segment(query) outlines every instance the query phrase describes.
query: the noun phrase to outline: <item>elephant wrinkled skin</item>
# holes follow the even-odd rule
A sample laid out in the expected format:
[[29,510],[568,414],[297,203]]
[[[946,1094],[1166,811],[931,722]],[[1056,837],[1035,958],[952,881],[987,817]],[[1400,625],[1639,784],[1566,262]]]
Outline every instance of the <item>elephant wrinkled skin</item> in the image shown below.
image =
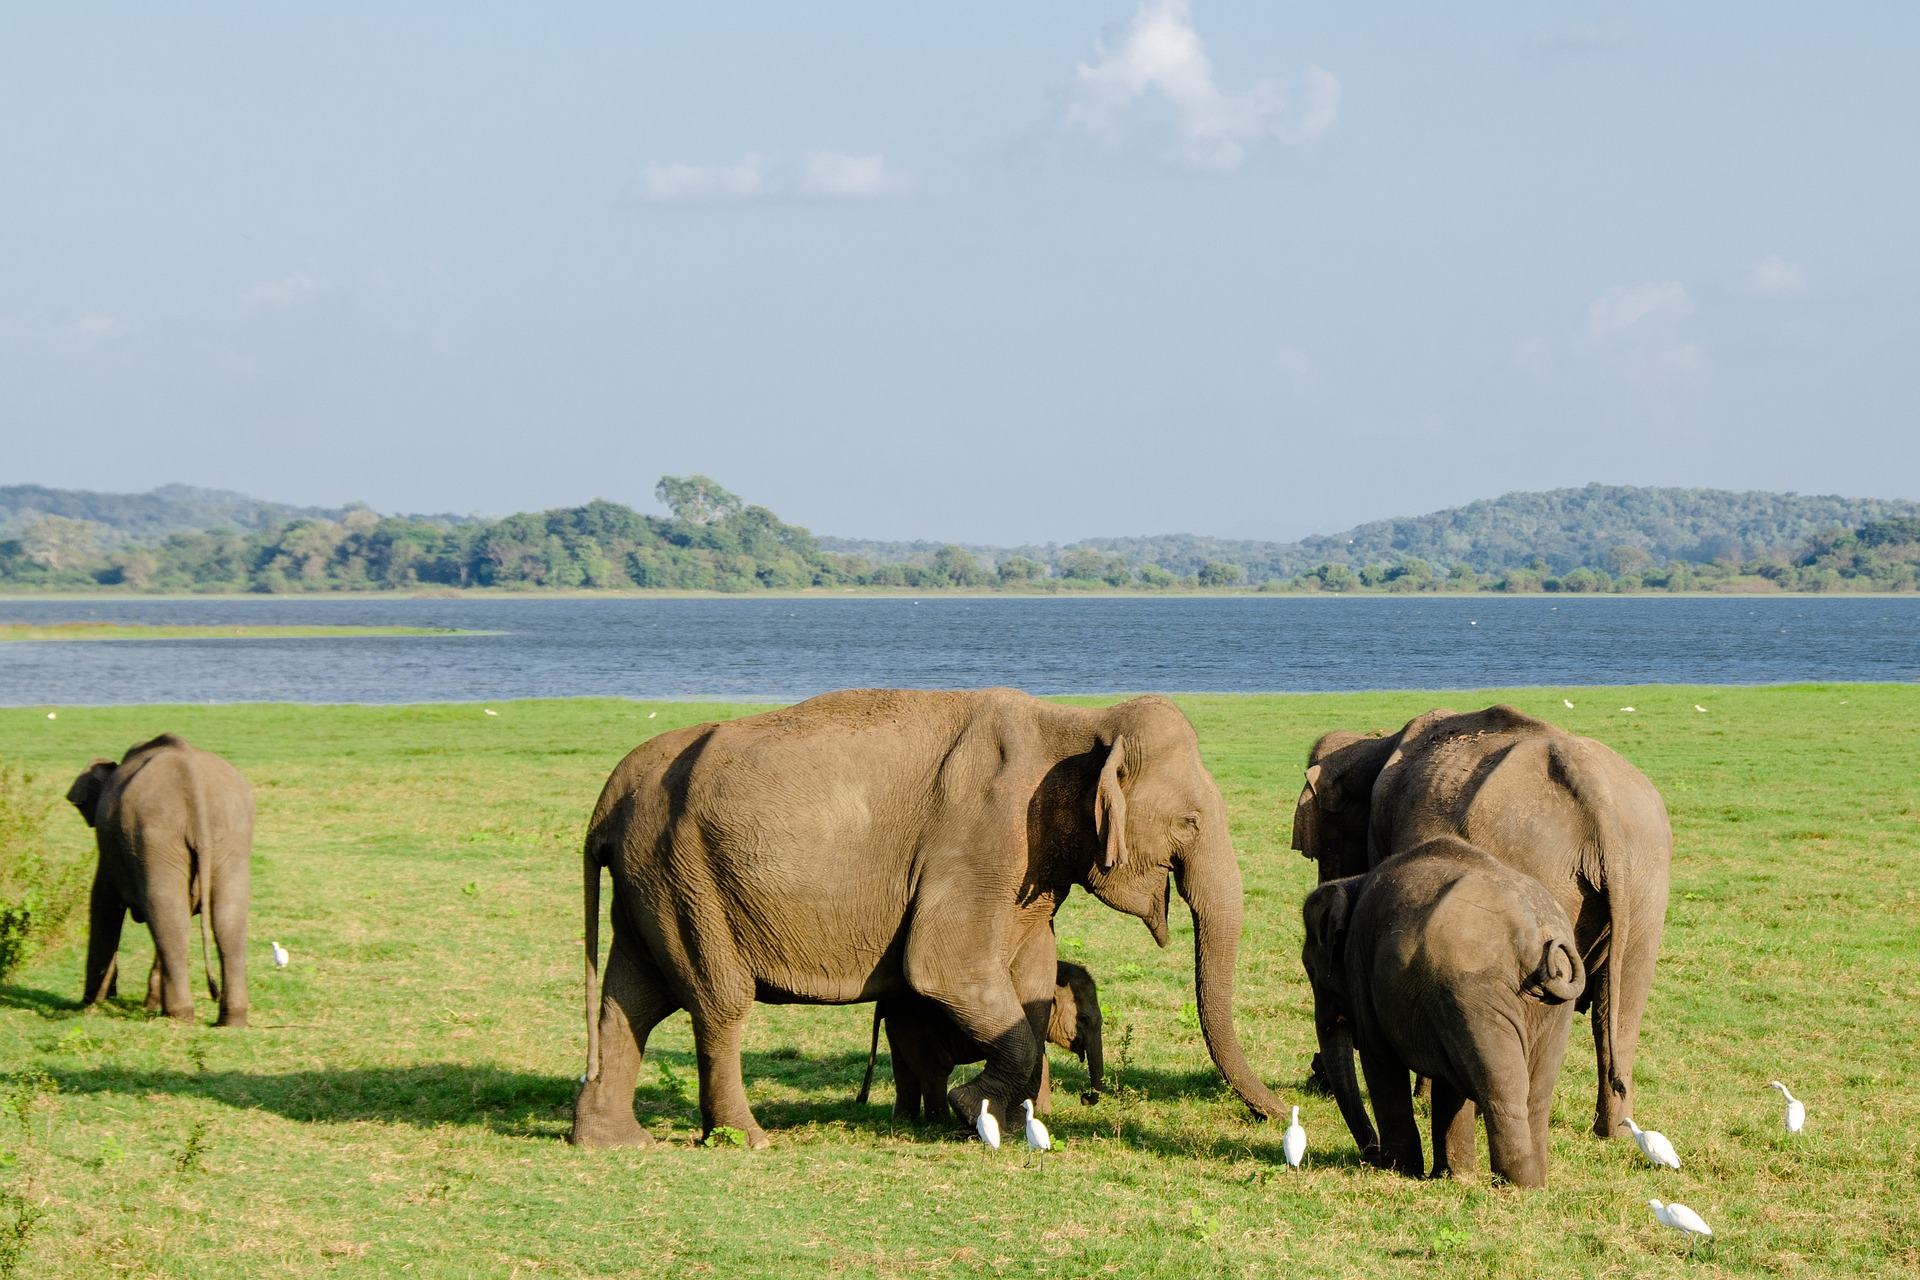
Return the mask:
[[[1329,1032],[1350,1024],[1380,1127],[1387,1163],[1414,1177],[1421,1173],[1421,1148],[1408,1072],[1432,1079],[1433,1176],[1471,1177],[1475,1169],[1475,1106],[1485,1115],[1493,1172],[1519,1186],[1540,1187],[1547,1181],[1547,1121],[1575,1007],[1586,980],[1571,923],[1542,884],[1457,838],[1447,835],[1388,859],[1368,874],[1321,883],[1305,900],[1303,963],[1311,980],[1324,1057],[1336,1057],[1345,1047]],[[1344,1116],[1365,1115],[1357,1091],[1338,1097]],[[1353,1131],[1363,1150],[1371,1145],[1371,1129]]]
[[[1249,1068],[1232,1023],[1232,987],[1242,922],[1241,878],[1219,791],[1202,764],[1191,723],[1166,699],[1142,697],[1103,710],[1063,706],[1005,689],[974,691],[859,690],[839,692],[735,721],[672,730],[638,746],[612,773],[595,809],[584,848],[589,1053],[569,1141],[591,1146],[651,1144],[632,1107],[646,1035],[667,1014],[684,1007],[693,1018],[703,1127],[738,1128],[755,1147],[766,1144],[741,1082],[740,1038],[753,1003],[857,1003],[916,993],[935,1002],[969,1039],[987,1046],[985,1070],[947,1095],[957,1110],[976,1116],[985,1100],[1004,1123],[1036,1088],[1057,969],[1052,917],[1075,885],[1142,921],[1166,945],[1169,878],[1190,906],[1195,926],[1196,1001],[1210,1055],[1240,1097],[1264,1117],[1282,1114],[1279,1101]],[[598,904],[602,866],[613,882],[613,938],[596,1015]]]
[[[194,1016],[188,964],[192,917],[199,914],[202,949],[210,995],[219,1002],[219,1026],[242,1027],[247,1023],[246,941],[254,806],[249,784],[228,762],[169,733],[130,748],[121,762],[96,758],[76,780],[66,796],[96,833],[98,858],[90,902],[90,931],[83,1003],[92,1004],[117,992],[117,949],[127,912],[149,927],[157,953],[148,977],[147,1007],[186,1021]],[[220,957],[221,979],[215,983],[207,939],[209,917]]]
[[[1319,863],[1321,880],[1355,874],[1437,836],[1455,834],[1543,884],[1574,925],[1589,983],[1578,1008],[1591,1008],[1599,1080],[1593,1132],[1610,1139],[1633,1108],[1633,1062],[1661,941],[1669,886],[1672,840],[1666,807],[1657,789],[1638,769],[1600,742],[1573,735],[1503,704],[1463,715],[1440,708],[1416,718],[1391,737],[1368,737],[1340,730],[1323,736],[1312,750],[1295,815],[1293,847]],[[1352,1079],[1351,1061],[1337,1062],[1322,1052],[1321,1064],[1338,1091]]]
[[[967,1039],[937,1005],[921,996],[883,998],[875,1004],[869,1062],[856,1102],[868,1102],[882,1021],[886,1030],[896,1093],[894,1114],[902,1119],[934,1121],[957,1117],[947,1102],[948,1081],[955,1066],[984,1060],[986,1047]],[[1094,978],[1082,965],[1059,960],[1052,1006],[1045,1040],[1073,1053],[1088,1065],[1091,1087],[1088,1100],[1093,1101],[1104,1086],[1103,1025]],[[1051,1106],[1051,1072],[1043,1051],[1040,1083],[1034,1095],[1036,1111],[1047,1114]]]

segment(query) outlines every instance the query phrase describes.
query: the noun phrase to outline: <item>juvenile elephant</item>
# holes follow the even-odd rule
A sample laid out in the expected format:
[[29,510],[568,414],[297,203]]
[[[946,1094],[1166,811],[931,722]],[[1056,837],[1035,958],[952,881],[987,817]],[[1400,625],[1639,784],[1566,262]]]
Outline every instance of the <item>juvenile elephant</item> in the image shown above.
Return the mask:
[[[1578,1008],[1591,1010],[1598,1070],[1594,1133],[1611,1138],[1633,1109],[1632,1066],[1663,932],[1673,837],[1660,793],[1638,769],[1603,744],[1571,734],[1503,704],[1463,715],[1440,708],[1416,718],[1390,737],[1369,737],[1342,731],[1326,734],[1313,746],[1294,819],[1292,846],[1319,863],[1321,880],[1354,874],[1437,836],[1455,834],[1544,884],[1573,925],[1590,982]],[[1337,1094],[1358,1090],[1338,1028],[1319,1058]]]
[[[936,1121],[952,1116],[946,1093],[954,1066],[984,1060],[986,1048],[967,1039],[936,1004],[920,996],[899,996],[876,1001],[869,1060],[856,1102],[867,1103],[876,1063],[881,1023],[885,1022],[896,1093],[894,1114],[903,1119]],[[1093,1096],[1103,1088],[1103,1027],[1095,980],[1082,965],[1059,960],[1051,1012],[1045,1040],[1068,1050],[1088,1065]],[[1040,1083],[1034,1097],[1038,1112],[1050,1111],[1050,1068],[1042,1051]]]
[[[248,1010],[245,955],[254,805],[249,784],[229,763],[171,733],[131,747],[121,762],[95,758],[66,794],[96,835],[98,858],[90,902],[90,932],[83,1004],[92,1004],[116,993],[117,952],[126,913],[148,926],[157,952],[148,978],[147,1007],[186,1021],[194,1017],[188,958],[193,915],[198,915],[209,993],[220,1005],[219,1026],[245,1027]],[[207,937],[209,916],[221,963],[221,981],[215,983]]]
[[[853,1003],[914,994],[933,1000],[986,1055],[985,1071],[947,1094],[957,1111],[976,1116],[984,1100],[1005,1123],[1036,1087],[1058,971],[1052,917],[1074,886],[1141,920],[1164,947],[1170,877],[1193,911],[1198,1015],[1212,1058],[1240,1097],[1261,1116],[1282,1115],[1282,1106],[1247,1064],[1232,1023],[1232,987],[1242,921],[1242,882],[1219,791],[1202,764],[1193,727],[1169,701],[1146,696],[1104,709],[1063,706],[1003,689],[978,691],[859,690],[834,693],[743,719],[670,731],[639,746],[614,770],[596,806],[583,851],[589,1049],[586,1080],[577,1096],[570,1142],[594,1146],[651,1144],[633,1112],[633,1092],[648,1032],[673,1010],[687,1008],[694,1025],[703,1127],[733,1126],[755,1147],[767,1142],[748,1105],[739,1067],[742,1030],[754,1002]],[[600,868],[613,881],[613,939],[601,993],[596,969]]]
[[[1543,885],[1458,838],[1446,835],[1388,859],[1368,874],[1324,882],[1305,899],[1303,960],[1314,991],[1316,1022],[1322,1031],[1350,1019],[1389,1164],[1404,1173],[1420,1176],[1422,1156],[1408,1073],[1417,1072],[1432,1080],[1433,1176],[1469,1177],[1475,1172],[1474,1105],[1485,1115],[1493,1172],[1519,1186],[1540,1188],[1547,1181],[1547,1121],[1575,1007],[1586,980],[1572,925]],[[1343,1115],[1364,1114],[1357,1095],[1340,1099]],[[1372,1130],[1355,1130],[1356,1142],[1369,1147]]]

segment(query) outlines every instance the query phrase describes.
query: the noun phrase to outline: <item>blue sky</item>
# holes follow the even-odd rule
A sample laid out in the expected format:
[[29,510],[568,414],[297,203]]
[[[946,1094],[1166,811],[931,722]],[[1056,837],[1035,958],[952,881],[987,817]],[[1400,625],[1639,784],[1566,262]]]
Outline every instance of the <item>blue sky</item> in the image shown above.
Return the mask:
[[1071,0],[1047,5],[409,6],[10,5],[0,11],[0,480],[135,491],[178,479],[298,502],[501,513],[605,497],[647,507],[658,475],[699,471],[821,533],[1001,542],[1180,531],[1285,538],[1518,490],[1605,481],[1920,497],[1920,82],[1911,73],[1920,9],[1739,4],[1294,5]]

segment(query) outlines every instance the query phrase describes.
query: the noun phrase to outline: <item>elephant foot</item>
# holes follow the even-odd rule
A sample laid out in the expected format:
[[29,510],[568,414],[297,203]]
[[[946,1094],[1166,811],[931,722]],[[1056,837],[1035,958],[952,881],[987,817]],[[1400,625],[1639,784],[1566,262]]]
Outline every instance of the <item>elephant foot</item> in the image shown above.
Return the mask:
[[1332,1096],[1334,1092],[1331,1081],[1325,1070],[1322,1055],[1315,1053],[1311,1059],[1309,1075],[1303,1087],[1306,1092],[1322,1096]]
[[961,1121],[971,1126],[978,1118],[983,1100],[987,1103],[989,1110],[1004,1131],[1014,1108],[1007,1100],[991,1096],[979,1079],[972,1081],[949,1090],[947,1097],[950,1105]]
[[598,1081],[583,1086],[575,1104],[573,1123],[566,1140],[570,1145],[594,1148],[617,1147],[646,1148],[656,1144],[656,1140],[635,1119],[630,1098],[623,1104],[611,1104],[599,1099]]
[[1100,1091],[1096,1089],[1089,1089],[1081,1092],[1080,1099],[1083,1106],[1090,1107],[1097,1105],[1101,1097]]
[[215,1027],[223,1027],[245,1029],[248,1025],[248,1009],[243,1009],[223,1011],[215,1023]]
[[[769,1148],[771,1144],[768,1135],[756,1124],[750,1122],[744,1126],[731,1126],[743,1135],[743,1140],[746,1147],[752,1150],[764,1150]],[[712,1130],[703,1133],[703,1143],[711,1138]]]

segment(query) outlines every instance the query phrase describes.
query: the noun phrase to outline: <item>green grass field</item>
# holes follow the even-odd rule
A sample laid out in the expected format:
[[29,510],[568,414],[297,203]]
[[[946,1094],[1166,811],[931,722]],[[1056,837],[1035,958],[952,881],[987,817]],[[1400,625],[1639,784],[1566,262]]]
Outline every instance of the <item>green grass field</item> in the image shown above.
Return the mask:
[[363,637],[444,635],[459,634],[449,629],[396,626],[345,626],[323,625],[283,626],[217,626],[124,624],[99,622],[74,622],[49,624],[0,623],[0,642],[219,639],[354,638]]
[[[251,777],[259,804],[252,914],[252,1029],[234,1032],[147,1019],[133,1002],[79,1014],[84,927],[0,988],[0,1065],[14,1081],[0,1121],[0,1262],[17,1250],[18,1276],[1045,1275],[1920,1275],[1920,732],[1920,686],[1834,686],[1525,690],[1499,696],[1623,751],[1666,793],[1676,833],[1673,900],[1639,1065],[1639,1121],[1669,1134],[1685,1162],[1679,1174],[1648,1168],[1630,1142],[1591,1139],[1592,1039],[1578,1023],[1557,1097],[1550,1190],[1417,1182],[1361,1166],[1330,1100],[1301,1091],[1313,1039],[1297,912],[1313,868],[1286,846],[1305,748],[1321,729],[1391,727],[1434,705],[1484,706],[1488,693],[1183,698],[1231,811],[1249,898],[1236,1018],[1254,1066],[1304,1115],[1311,1151],[1301,1174],[1283,1166],[1279,1126],[1254,1124],[1210,1067],[1192,1013],[1190,925],[1161,952],[1141,925],[1076,894],[1056,921],[1063,954],[1086,961],[1100,979],[1119,1093],[1084,1109],[1080,1066],[1056,1050],[1058,1151],[1042,1163],[892,1120],[884,1059],[873,1106],[850,1103],[865,1060],[870,1007],[758,1009],[747,1037],[746,1075],[771,1150],[701,1149],[686,1015],[662,1024],[642,1075],[641,1118],[666,1143],[646,1152],[575,1151],[562,1143],[582,1057],[578,849],[585,819],[609,768],[650,732],[753,708],[595,700],[401,708],[273,706],[0,710],[0,750],[57,795],[85,762],[169,728],[227,756]],[[1644,1207],[1649,1196],[1687,1202],[1718,1234],[1693,1256]],[[1788,1080],[1811,1111],[1806,1134],[1787,1140],[1770,1078]],[[47,829],[64,854],[83,857],[91,834],[64,804]],[[140,987],[151,945],[131,924],[122,947],[123,991]],[[284,972],[267,961],[273,938],[293,952]]]

